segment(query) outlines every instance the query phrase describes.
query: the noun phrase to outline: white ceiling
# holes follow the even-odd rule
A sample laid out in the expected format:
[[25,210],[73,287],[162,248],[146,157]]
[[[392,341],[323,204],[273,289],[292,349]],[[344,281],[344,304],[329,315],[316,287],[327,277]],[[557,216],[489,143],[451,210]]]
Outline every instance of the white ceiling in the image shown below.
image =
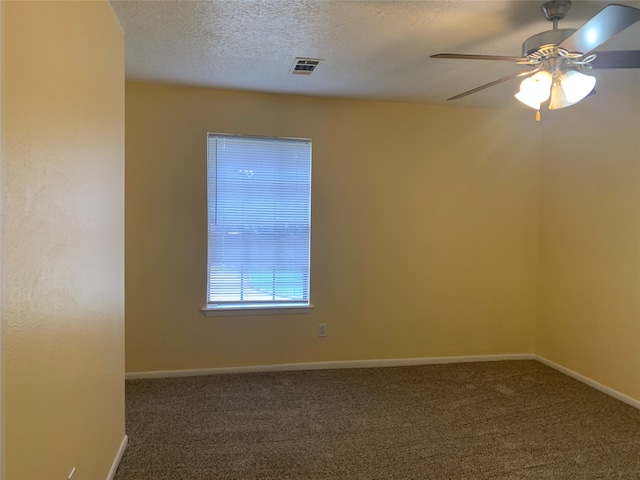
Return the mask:
[[[506,62],[438,59],[428,58],[435,53],[469,53],[520,56],[522,42],[531,35],[553,28],[540,11],[541,1],[462,1],[236,0],[188,1],[110,0],[125,31],[126,39],[126,76],[131,80],[256,91],[467,106],[521,106],[512,96],[518,89],[518,80],[512,80],[462,99],[446,102],[446,98],[527,68]],[[577,28],[610,2],[575,0],[560,28]],[[640,69],[628,70],[597,70],[599,98],[609,85],[618,87],[640,83]],[[640,26],[640,21],[602,46],[600,50],[640,49]],[[324,59],[311,76],[295,75],[289,73],[297,56]],[[640,1],[615,2],[640,8]]]

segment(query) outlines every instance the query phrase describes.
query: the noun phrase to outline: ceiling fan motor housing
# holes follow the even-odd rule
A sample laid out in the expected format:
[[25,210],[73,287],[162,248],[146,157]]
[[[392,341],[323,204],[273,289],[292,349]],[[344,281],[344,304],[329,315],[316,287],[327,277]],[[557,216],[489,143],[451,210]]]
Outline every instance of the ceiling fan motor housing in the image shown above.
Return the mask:
[[576,29],[556,29],[539,33],[530,37],[523,42],[522,47],[522,57],[528,57],[539,51],[547,49],[551,47],[555,47],[561,43],[575,32],[576,32]]
[[571,6],[572,1],[566,0],[558,0],[554,1],[545,2],[541,7],[542,12],[544,13],[545,17],[548,21],[553,21],[554,23],[564,18]]

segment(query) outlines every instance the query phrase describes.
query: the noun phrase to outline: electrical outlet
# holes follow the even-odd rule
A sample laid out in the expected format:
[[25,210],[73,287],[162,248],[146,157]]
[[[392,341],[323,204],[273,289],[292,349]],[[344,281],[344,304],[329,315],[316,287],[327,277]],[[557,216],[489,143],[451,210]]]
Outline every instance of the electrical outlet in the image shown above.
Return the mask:
[[321,337],[325,337],[327,334],[327,328],[326,324],[322,323],[323,324],[318,324],[318,336]]
[[67,480],[75,480],[76,467],[75,469],[75,466],[69,474],[67,478]]

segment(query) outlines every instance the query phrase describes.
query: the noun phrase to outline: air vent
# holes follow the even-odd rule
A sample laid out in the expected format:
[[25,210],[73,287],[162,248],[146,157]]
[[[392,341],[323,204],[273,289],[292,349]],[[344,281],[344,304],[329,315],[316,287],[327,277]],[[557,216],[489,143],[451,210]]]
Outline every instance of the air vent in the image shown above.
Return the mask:
[[303,58],[297,57],[291,70],[291,74],[309,75],[315,70],[318,65],[322,60],[321,59]]

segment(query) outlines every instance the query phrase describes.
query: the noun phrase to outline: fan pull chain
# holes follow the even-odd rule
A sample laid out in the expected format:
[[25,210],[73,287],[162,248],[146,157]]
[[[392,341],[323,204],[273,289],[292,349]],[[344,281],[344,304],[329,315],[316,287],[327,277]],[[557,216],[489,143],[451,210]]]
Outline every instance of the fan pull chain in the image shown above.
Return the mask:
[[536,122],[540,122],[541,117],[539,108],[536,112]]

